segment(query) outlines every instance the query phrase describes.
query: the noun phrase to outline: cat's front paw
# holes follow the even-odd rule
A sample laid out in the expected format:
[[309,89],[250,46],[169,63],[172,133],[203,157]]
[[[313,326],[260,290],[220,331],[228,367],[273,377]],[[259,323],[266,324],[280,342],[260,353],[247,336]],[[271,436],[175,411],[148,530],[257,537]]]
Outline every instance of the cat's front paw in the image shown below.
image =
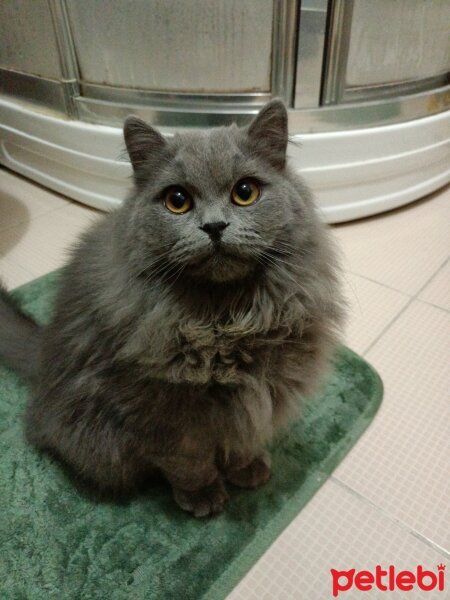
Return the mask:
[[189,491],[174,487],[173,492],[174,498],[178,505],[184,510],[191,513],[196,517],[205,517],[218,514],[223,511],[225,504],[229,498],[222,480],[219,476],[217,479],[207,486],[194,491]]
[[270,458],[267,454],[255,457],[247,466],[242,468],[233,470],[227,470],[226,477],[229,482],[239,487],[248,488],[256,488],[266,483],[270,479],[271,475]]

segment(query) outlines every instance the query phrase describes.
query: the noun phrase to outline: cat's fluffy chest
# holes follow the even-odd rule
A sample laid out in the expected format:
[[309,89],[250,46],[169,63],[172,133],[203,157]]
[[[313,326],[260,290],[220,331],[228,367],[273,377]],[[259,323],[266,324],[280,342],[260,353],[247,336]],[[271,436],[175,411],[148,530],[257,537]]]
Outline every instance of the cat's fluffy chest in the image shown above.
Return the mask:
[[272,323],[267,324],[257,313],[221,322],[191,318],[167,321],[163,331],[160,324],[154,318],[148,318],[142,321],[127,345],[127,353],[144,366],[149,375],[175,383],[204,384],[212,382],[222,384],[242,384],[249,376],[254,377],[266,370],[272,355],[288,337],[292,339],[293,328],[287,325],[280,316]]
[[246,373],[253,372],[257,369],[261,361],[261,354],[265,351],[264,347],[254,334],[248,334],[234,322],[228,325],[218,325],[212,324],[208,326],[194,322],[181,326],[176,333],[175,339],[167,357],[167,365],[166,374],[171,380],[193,383],[207,383],[211,381],[224,384],[236,384],[241,382]]

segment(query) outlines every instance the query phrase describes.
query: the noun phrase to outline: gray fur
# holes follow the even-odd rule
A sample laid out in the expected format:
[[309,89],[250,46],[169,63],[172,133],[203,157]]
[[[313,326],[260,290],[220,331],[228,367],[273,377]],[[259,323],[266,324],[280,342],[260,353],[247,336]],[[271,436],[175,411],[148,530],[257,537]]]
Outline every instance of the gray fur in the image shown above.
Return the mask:
[[6,291],[0,281],[0,355],[9,366],[20,373],[28,377],[32,377],[37,375],[38,363],[38,358],[40,343],[40,334],[38,326],[31,317],[25,314],[14,300]]
[[[287,115],[282,102],[272,101],[248,128],[217,128],[204,133],[185,133],[168,140],[134,116],[126,121],[124,133],[135,174],[135,190],[119,210],[107,216],[82,236],[64,273],[51,324],[43,331],[42,356],[26,418],[27,438],[38,447],[56,453],[82,477],[103,490],[128,491],[136,488],[155,468],[171,482],[177,504],[199,517],[221,511],[227,498],[223,480],[250,487],[264,483],[270,475],[270,461],[264,449],[275,433],[298,415],[298,397],[311,394],[319,385],[335,346],[342,315],[335,256],[328,234],[318,219],[310,192],[286,163]],[[238,179],[251,176],[263,183],[261,198],[250,207],[238,207],[230,201],[231,189]],[[162,204],[162,191],[175,184],[184,186],[194,197],[194,209],[184,215],[171,214]],[[228,222],[219,250],[202,227],[206,222]]]

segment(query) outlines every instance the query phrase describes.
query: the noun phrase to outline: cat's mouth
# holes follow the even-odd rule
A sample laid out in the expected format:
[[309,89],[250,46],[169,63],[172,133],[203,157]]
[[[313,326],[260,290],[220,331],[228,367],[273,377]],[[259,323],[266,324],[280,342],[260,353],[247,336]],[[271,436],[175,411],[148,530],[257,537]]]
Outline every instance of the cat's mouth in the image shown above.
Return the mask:
[[214,241],[200,251],[198,253],[192,260],[191,264],[196,265],[223,260],[230,259],[242,259],[242,254],[238,252],[238,250],[220,241]]
[[217,281],[224,281],[242,278],[246,276],[252,268],[253,261],[242,253],[219,242],[213,244],[200,255],[195,258],[189,265],[191,271],[194,275]]

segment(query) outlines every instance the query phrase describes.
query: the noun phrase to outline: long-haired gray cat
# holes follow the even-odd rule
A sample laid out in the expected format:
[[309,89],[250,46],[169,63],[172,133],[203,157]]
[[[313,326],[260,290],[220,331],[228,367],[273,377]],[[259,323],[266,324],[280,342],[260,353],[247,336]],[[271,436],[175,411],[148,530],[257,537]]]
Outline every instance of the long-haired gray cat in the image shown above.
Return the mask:
[[287,116],[284,105],[276,100],[269,103],[246,129],[234,126],[178,135],[168,140],[138,118],[128,118],[123,131],[135,178],[135,190],[120,209],[99,221],[80,240],[64,270],[51,324],[43,329],[22,313],[4,289],[0,294],[0,353],[9,365],[31,378],[34,392],[26,414],[26,437],[37,447],[57,455],[81,477],[103,491],[128,492],[138,488],[151,472],[158,471],[170,482],[177,504],[198,517],[220,512],[228,498],[224,482],[251,488],[264,484],[270,477],[270,459],[265,447],[276,431],[290,422],[298,412],[299,396],[308,396],[318,385],[333,351],[342,314],[334,256],[326,231],[317,216],[310,192],[286,164]]

